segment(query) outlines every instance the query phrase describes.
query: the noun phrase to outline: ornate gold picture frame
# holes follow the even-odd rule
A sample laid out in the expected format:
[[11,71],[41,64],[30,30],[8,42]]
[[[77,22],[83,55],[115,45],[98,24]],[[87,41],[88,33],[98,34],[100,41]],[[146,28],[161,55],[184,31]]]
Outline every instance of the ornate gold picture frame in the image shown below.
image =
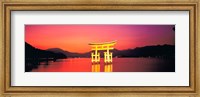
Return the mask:
[[[199,85],[200,81],[199,72],[200,74],[199,67],[199,62],[200,58],[198,57],[199,53],[199,45],[198,45],[200,28],[199,24],[200,20],[200,11],[199,13],[200,7],[199,8],[200,3],[199,0],[182,0],[184,1],[176,0],[152,0],[148,1],[142,0],[113,0],[109,1],[103,0],[93,0],[95,1],[87,0],[76,0],[72,1],[68,0],[46,0],[40,1],[30,0],[24,1],[26,0],[2,0],[1,3],[1,27],[0,32],[1,40],[0,47],[1,51],[0,58],[1,62],[0,66],[0,71],[1,75],[0,76],[1,82],[0,87],[1,91],[0,96],[9,97],[54,97],[56,96],[61,97],[71,96],[98,97],[102,96],[125,97],[133,96],[136,97],[172,97],[170,96],[177,97],[200,97],[200,92]],[[87,87],[75,87],[71,86],[63,87],[55,86],[57,87],[47,86],[48,87],[41,86],[37,87],[31,86],[24,87],[20,86],[11,86],[11,39],[10,35],[11,29],[11,11],[31,11],[29,10],[46,11],[76,11],[74,10],[83,11],[128,11],[189,11],[189,22],[190,28],[189,26],[190,36],[190,66],[189,82],[189,86],[154,86],[147,87],[145,86],[126,86],[106,87],[102,86],[98,87],[99,86]]]

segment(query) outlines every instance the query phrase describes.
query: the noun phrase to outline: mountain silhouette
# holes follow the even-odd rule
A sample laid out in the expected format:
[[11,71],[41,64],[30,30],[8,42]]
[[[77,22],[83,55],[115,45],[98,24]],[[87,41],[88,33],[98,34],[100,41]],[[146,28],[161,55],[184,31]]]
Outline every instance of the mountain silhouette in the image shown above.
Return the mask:
[[115,52],[114,51],[114,55],[112,56],[125,57],[155,57],[170,58],[175,58],[175,47],[174,45],[170,45],[164,44],[166,45],[155,45],[151,46],[137,47],[133,49],[123,50]]
[[48,61],[57,61],[55,60],[60,59],[67,58],[67,56],[62,53],[57,53],[49,51],[39,49],[34,47],[26,42],[25,43],[25,72],[31,71],[33,68],[37,68],[41,62],[43,62],[47,65],[48,65]]
[[67,56],[72,58],[77,57],[90,57],[91,56],[90,53],[92,52],[82,53],[78,53],[66,51],[59,48],[51,48],[46,50],[49,51],[57,53],[61,53]]
[[35,58],[33,59],[38,58],[38,59],[41,58],[53,58],[57,59],[62,58],[66,58],[67,56],[62,53],[58,53],[45,50],[42,50],[34,47],[26,42],[25,43],[25,57],[26,59],[30,59]]
[[[175,47],[174,45],[170,45],[164,44],[166,45],[156,45],[140,47],[137,47],[133,49],[121,50],[116,49],[112,50],[109,51],[113,52],[113,57],[152,57],[169,58],[175,58]],[[84,53],[78,53],[66,51],[59,48],[51,48],[46,50],[49,51],[57,53],[61,53],[69,57],[87,57],[87,58],[91,57],[91,52],[93,51],[91,51]],[[104,51],[98,51],[100,54],[102,58],[103,56],[103,52],[106,52]]]

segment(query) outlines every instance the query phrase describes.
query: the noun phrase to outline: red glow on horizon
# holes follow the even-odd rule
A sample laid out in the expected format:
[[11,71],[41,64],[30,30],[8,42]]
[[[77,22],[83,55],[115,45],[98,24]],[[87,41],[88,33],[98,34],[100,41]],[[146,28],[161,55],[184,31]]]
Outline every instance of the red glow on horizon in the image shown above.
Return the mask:
[[151,45],[157,45],[168,44],[175,45],[175,33],[173,30],[174,25],[25,25],[25,41],[35,47],[40,49],[59,48],[60,48],[67,51],[74,52],[82,53],[87,52],[91,50],[91,48],[88,44],[92,42],[107,42],[115,40],[117,40],[117,44],[116,44],[115,48],[120,50]]

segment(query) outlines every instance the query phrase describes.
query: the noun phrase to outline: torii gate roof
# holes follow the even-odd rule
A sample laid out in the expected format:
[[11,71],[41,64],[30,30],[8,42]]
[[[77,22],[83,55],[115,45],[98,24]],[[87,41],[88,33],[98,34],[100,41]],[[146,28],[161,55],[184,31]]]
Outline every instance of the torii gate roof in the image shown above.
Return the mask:
[[116,44],[116,40],[114,41],[109,42],[97,43],[89,43],[89,45],[99,45],[112,44]]

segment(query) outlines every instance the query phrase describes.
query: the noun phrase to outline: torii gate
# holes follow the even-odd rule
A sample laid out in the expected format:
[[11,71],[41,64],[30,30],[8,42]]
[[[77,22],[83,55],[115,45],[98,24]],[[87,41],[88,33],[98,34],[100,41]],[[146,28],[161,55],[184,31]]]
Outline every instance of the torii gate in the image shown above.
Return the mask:
[[92,50],[96,51],[93,53],[92,51],[91,55],[92,61],[91,59],[92,63],[99,63],[100,61],[100,53],[97,51],[102,50],[106,50],[106,52],[104,52],[104,62],[107,63],[111,63],[112,61],[112,52],[108,51],[114,49],[114,45],[116,44],[116,41],[111,41],[111,42],[97,43],[90,43],[88,44],[92,46]]

